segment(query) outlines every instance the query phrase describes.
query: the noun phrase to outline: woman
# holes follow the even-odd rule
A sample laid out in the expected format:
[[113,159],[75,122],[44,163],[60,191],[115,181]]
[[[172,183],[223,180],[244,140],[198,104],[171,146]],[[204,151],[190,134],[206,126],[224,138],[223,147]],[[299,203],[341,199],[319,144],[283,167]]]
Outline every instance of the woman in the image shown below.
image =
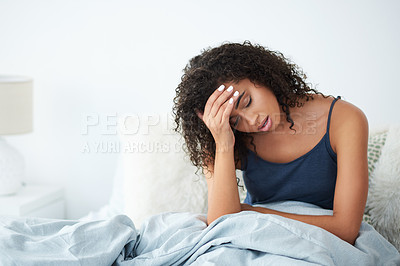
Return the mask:
[[[199,55],[192,58],[184,70],[182,80],[177,88],[174,103],[176,130],[182,133],[186,142],[191,161],[198,167],[202,167],[208,183],[208,203],[207,224],[211,223],[220,216],[247,210],[279,215],[321,227],[353,245],[358,234],[367,198],[368,182],[367,152],[368,136],[368,122],[362,111],[353,105],[341,99],[325,96],[305,82],[306,77],[300,69],[281,54],[246,41],[242,44],[228,43],[215,48],[205,50]],[[290,214],[252,205],[284,200],[290,200],[308,202],[333,211],[333,216],[317,216]],[[245,203],[241,204],[239,199],[235,169],[242,169],[248,193]]]

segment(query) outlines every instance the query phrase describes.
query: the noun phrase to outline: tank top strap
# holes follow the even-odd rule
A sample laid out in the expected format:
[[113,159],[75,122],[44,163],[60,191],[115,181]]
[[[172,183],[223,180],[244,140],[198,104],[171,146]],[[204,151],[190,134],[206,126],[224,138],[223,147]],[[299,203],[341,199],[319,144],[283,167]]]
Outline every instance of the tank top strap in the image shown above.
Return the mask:
[[329,136],[329,134],[330,123],[332,111],[335,103],[338,99],[341,99],[341,96],[336,96],[338,97],[334,99],[331,104],[328,116],[327,128],[327,132]]

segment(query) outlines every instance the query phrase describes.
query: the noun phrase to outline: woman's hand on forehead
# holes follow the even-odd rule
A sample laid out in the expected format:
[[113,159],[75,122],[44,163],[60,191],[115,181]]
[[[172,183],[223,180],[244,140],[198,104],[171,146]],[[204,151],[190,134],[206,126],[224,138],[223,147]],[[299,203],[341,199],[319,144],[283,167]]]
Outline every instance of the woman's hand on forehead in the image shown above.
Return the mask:
[[224,85],[220,85],[212,94],[208,99],[205,106],[204,112],[197,110],[196,111],[197,116],[204,122],[211,132],[215,140],[216,144],[222,143],[230,145],[234,143],[234,135],[230,126],[230,120],[229,122],[230,115],[233,109],[234,103],[238,99],[239,92],[233,90],[233,86],[229,86],[226,90]]

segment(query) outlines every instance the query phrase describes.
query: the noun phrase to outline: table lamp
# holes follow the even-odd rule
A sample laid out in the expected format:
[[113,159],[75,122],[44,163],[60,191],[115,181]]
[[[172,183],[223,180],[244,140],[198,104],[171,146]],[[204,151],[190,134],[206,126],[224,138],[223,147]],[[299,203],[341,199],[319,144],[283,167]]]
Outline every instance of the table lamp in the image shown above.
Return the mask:
[[32,98],[32,93],[33,81],[30,77],[18,76],[0,75],[0,196],[16,194],[21,187],[25,172],[25,167],[23,155],[4,140],[1,135],[13,135],[32,132],[33,117],[32,112],[33,107]]

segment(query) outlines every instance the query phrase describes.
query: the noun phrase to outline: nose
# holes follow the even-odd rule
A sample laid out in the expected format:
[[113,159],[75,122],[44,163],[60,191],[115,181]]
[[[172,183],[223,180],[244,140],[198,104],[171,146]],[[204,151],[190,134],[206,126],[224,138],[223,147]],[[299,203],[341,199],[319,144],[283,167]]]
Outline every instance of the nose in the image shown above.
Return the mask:
[[243,118],[249,126],[254,127],[258,127],[258,115],[257,115],[253,113],[243,113]]

